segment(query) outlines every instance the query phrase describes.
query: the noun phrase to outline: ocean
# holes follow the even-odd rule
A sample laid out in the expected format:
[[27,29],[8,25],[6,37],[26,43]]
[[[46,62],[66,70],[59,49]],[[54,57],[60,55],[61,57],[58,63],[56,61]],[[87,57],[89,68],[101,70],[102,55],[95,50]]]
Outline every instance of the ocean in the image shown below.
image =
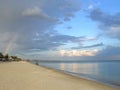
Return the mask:
[[[37,62],[39,65],[54,69],[59,70],[65,73],[73,75],[79,77],[95,81],[105,84],[110,85],[116,87],[120,87],[120,61],[118,60],[114,61],[90,61],[92,62],[88,61],[89,62],[85,61],[87,62],[75,61],[37,61]],[[32,63],[36,63],[36,61],[32,61]]]

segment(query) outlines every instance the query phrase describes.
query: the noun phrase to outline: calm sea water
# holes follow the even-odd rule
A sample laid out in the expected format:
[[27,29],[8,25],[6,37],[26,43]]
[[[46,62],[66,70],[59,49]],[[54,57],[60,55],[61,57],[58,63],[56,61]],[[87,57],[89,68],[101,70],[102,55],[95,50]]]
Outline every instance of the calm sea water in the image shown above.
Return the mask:
[[59,70],[61,70],[66,73],[80,77],[88,79],[97,81],[107,84],[114,86],[120,87],[120,61],[114,61],[110,62],[112,61],[106,62],[80,62],[76,61],[78,62],[39,62],[39,65],[45,66],[51,68]]

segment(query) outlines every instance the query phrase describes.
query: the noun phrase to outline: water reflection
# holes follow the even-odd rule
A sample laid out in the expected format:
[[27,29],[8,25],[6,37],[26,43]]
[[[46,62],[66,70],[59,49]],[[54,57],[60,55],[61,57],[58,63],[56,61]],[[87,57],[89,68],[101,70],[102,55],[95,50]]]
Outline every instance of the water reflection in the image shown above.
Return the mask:
[[75,72],[79,73],[86,74],[93,74],[98,75],[99,73],[98,64],[88,64],[90,63],[86,64],[79,64],[75,63],[69,64],[61,63],[60,65],[60,69],[66,71],[73,72],[77,73]]
[[63,70],[65,70],[65,64],[63,63],[60,64],[60,69]]
[[73,72],[77,72],[79,67],[78,64],[74,63],[72,65],[72,70]]

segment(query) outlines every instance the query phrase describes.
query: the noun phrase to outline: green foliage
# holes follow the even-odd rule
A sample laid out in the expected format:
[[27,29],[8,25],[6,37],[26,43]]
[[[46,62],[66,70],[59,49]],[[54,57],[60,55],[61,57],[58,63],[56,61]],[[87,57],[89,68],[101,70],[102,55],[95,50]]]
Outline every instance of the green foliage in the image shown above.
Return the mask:
[[4,56],[0,51],[0,60],[1,62]]
[[5,61],[9,61],[9,55],[7,54],[4,56],[5,60]]
[[7,54],[3,57],[6,59],[10,58],[9,57],[9,55]]
[[0,58],[3,58],[4,56],[0,51]]
[[10,56],[14,59],[17,59],[17,56]]
[[4,55],[0,52],[0,61],[21,61],[23,59],[16,57],[18,56],[9,56],[8,54]]

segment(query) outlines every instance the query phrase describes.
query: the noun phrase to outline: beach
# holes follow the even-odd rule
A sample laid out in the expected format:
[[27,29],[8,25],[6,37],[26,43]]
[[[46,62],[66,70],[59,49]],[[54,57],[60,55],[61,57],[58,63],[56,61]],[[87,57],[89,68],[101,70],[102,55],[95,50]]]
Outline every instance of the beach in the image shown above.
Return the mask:
[[35,65],[28,62],[22,61],[18,62],[13,62],[1,63],[0,66],[0,90],[119,90],[119,89],[96,82],[80,78],[65,74],[66,73],[59,72],[55,70],[50,69]]

